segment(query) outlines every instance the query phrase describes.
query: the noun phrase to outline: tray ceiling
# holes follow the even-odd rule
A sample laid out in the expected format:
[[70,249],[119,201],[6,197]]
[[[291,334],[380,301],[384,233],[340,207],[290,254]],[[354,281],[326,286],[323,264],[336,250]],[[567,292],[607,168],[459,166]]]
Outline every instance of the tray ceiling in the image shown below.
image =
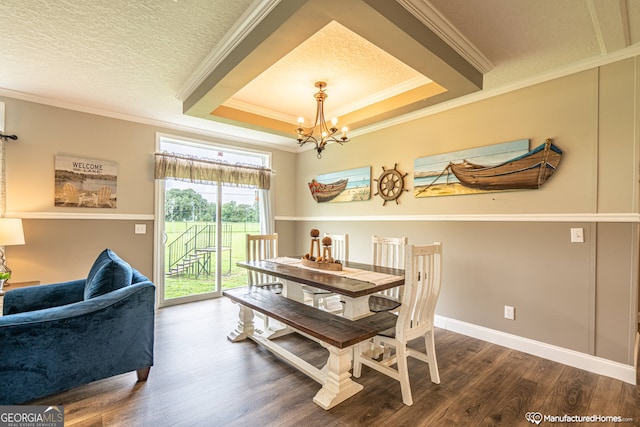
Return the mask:
[[297,116],[313,119],[315,80],[328,82],[327,116],[337,115],[354,133],[394,118],[408,117],[462,96],[502,90],[619,59],[640,54],[640,0],[530,0],[522,3],[509,0],[348,0],[157,0],[150,2],[111,0],[107,3],[88,1],[7,0],[0,2],[4,36],[0,38],[0,95],[194,132],[297,150],[293,130]]
[[482,74],[399,4],[385,0],[351,0],[347,3],[335,0],[308,0],[278,4],[245,37],[246,43],[240,43],[203,78],[203,82],[184,100],[185,113],[199,117],[286,135],[295,130],[297,117],[303,116],[308,126],[315,116],[314,82],[327,81],[326,117],[341,116],[341,124],[357,128],[480,90],[482,86]]

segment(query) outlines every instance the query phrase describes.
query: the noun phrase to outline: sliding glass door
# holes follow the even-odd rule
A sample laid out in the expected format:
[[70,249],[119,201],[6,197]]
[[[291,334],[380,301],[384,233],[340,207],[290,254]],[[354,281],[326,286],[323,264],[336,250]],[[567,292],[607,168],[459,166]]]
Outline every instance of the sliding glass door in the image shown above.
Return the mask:
[[[246,285],[246,271],[237,267],[235,263],[246,258],[246,234],[259,234],[264,227],[261,223],[265,215],[261,213],[260,189],[223,185],[219,183],[195,183],[166,179],[157,181],[156,231],[158,244],[156,261],[164,265],[157,265],[156,272],[161,306],[221,296],[222,289]],[[173,138],[161,137],[159,141],[159,151],[191,156],[234,164],[238,163],[265,166],[269,158],[263,154],[207,145]]]

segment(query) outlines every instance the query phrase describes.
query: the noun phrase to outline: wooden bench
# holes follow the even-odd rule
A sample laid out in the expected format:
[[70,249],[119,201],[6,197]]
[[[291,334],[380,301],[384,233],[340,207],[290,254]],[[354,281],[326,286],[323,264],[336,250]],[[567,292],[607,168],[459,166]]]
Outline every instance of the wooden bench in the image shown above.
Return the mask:
[[[373,337],[381,331],[395,326],[396,316],[389,313],[377,313],[369,317],[355,321],[346,319],[257,287],[245,287],[223,291],[224,295],[240,305],[240,310],[238,327],[227,337],[234,342],[249,338],[268,349],[321,384],[323,386],[312,401],[325,409],[329,409],[362,390],[362,386],[351,380],[350,370],[351,366],[351,350],[354,345]],[[314,338],[329,351],[328,361],[324,368],[318,369],[302,359],[256,331],[253,324],[253,310],[260,312],[303,334]]]

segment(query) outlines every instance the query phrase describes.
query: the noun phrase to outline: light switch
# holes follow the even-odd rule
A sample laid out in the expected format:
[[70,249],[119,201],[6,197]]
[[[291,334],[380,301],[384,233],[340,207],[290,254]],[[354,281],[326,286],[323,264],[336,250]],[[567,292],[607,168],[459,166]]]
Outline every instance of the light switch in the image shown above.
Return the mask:
[[146,224],[135,224],[135,234],[146,234]]
[[571,242],[574,243],[583,243],[584,241],[584,229],[582,228],[571,228]]

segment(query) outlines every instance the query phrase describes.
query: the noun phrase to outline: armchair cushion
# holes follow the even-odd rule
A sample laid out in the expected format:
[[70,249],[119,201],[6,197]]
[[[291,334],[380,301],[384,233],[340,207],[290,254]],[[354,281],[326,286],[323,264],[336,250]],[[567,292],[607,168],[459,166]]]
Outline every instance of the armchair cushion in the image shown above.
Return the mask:
[[25,312],[39,310],[56,307],[83,301],[84,297],[85,279],[80,279],[62,283],[43,285],[12,289],[5,294],[3,305],[3,315],[5,316]]
[[109,249],[105,249],[97,258],[91,268],[86,280],[84,292],[84,299],[87,300],[113,291],[119,289],[132,283],[133,274],[131,266]]

